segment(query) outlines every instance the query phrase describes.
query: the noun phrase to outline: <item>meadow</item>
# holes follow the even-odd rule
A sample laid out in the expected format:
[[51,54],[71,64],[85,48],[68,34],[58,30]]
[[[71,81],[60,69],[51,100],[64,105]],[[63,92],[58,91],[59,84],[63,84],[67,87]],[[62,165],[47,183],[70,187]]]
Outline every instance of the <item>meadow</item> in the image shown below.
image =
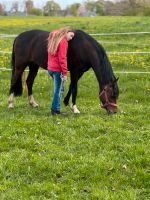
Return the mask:
[[[150,100],[150,74],[146,73],[150,71],[150,54],[110,54],[114,52],[150,52],[150,34],[144,34],[142,35],[123,35],[101,36],[94,36],[104,47],[109,54],[108,55],[115,73],[119,78],[119,83],[120,95],[118,101],[120,112],[114,115],[108,116],[106,112],[99,106],[98,91],[98,84],[92,69],[85,73],[78,84],[78,91],[77,104],[81,113],[80,115],[75,115],[70,111],[69,107],[65,107],[62,102],[62,110],[69,114],[65,117],[59,116],[53,117],[49,114],[51,102],[53,84],[46,71],[39,71],[33,87],[34,95],[40,106],[38,109],[31,108],[28,104],[26,87],[24,82],[24,92],[22,97],[15,98],[15,108],[11,110],[7,108],[7,101],[11,75],[11,71],[0,70],[0,182],[0,199],[5,200],[44,200],[48,199],[71,200],[81,199],[92,200],[150,200],[150,108],[149,104]],[[34,29],[52,30],[59,27],[71,25],[74,29],[81,29],[89,33],[139,32],[150,32],[150,17],[107,17],[85,18],[35,17],[0,17],[0,34],[18,34],[24,31]],[[10,52],[11,51],[14,38],[0,38],[0,51]],[[0,68],[10,68],[11,54],[6,54],[0,53]],[[65,96],[69,84],[69,80],[65,86]],[[145,73],[122,73],[125,72],[136,72],[143,72]],[[27,76],[27,71],[24,76]]]

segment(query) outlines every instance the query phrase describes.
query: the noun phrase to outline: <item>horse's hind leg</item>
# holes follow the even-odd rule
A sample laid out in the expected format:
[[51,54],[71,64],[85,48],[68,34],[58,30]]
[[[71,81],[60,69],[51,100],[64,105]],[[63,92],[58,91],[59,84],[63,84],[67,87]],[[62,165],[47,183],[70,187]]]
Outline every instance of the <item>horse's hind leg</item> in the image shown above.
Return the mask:
[[29,73],[26,81],[28,90],[28,96],[29,104],[33,107],[37,107],[39,106],[34,99],[34,98],[32,94],[32,89],[35,77],[36,77],[39,67],[38,65],[34,64],[30,64],[29,67]]
[[15,69],[13,69],[11,81],[11,84],[9,94],[10,94],[8,100],[8,108],[13,108],[14,106],[14,104],[13,99],[14,101],[14,96],[21,96],[22,92],[22,79],[21,81],[22,74],[26,66],[20,67],[16,66],[18,67],[15,67]]
[[14,108],[14,100],[13,102],[14,98],[14,93],[12,93],[9,95],[8,102],[8,108]]

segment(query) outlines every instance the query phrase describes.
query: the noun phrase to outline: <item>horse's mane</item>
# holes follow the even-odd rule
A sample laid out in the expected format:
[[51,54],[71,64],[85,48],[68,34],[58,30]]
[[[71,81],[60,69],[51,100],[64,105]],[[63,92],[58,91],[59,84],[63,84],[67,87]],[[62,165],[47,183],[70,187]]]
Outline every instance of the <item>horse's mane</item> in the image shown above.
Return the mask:
[[102,79],[102,83],[103,85],[107,84],[111,81],[115,80],[115,77],[113,73],[112,67],[105,50],[104,50],[103,46],[96,41],[93,37],[86,33],[82,31],[78,30],[77,32],[79,32],[84,35],[84,36],[95,48],[95,49],[97,52],[99,58],[100,64],[99,64],[101,72],[101,76],[103,77]]

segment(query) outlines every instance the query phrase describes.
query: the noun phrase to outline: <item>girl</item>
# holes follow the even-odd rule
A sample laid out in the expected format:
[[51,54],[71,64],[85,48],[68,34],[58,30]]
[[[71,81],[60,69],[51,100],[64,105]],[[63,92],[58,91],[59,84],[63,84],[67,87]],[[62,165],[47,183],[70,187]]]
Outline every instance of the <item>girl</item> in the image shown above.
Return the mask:
[[60,112],[60,100],[63,87],[63,82],[67,80],[67,59],[68,41],[71,40],[74,36],[74,32],[71,28],[67,27],[65,27],[54,31],[50,33],[48,40],[48,71],[49,75],[53,78],[54,82],[54,91],[51,109],[51,115],[64,114]]

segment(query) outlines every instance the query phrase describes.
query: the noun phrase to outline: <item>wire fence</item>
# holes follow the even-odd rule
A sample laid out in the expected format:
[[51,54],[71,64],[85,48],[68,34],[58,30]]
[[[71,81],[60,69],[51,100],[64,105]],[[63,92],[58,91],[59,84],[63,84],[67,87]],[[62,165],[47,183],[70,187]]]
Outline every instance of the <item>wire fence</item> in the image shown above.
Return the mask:
[[0,38],[14,38],[18,36],[14,34],[0,34]]
[[[146,34],[150,34],[150,32],[116,32],[112,33],[89,33],[89,35],[94,36],[105,36],[120,35],[137,35]],[[15,34],[0,34],[0,38],[13,38],[18,36]]]
[[[150,71],[115,71],[116,74],[150,74]],[[1,71],[12,71],[12,69],[10,68],[0,68]],[[39,69],[41,70],[38,71],[43,72],[48,72],[45,70]],[[30,70],[27,69],[24,71],[28,72]]]
[[89,35],[96,36],[106,36],[119,35],[137,35],[146,34],[150,34],[150,32],[118,32],[114,33],[92,33]]
[[[90,33],[91,36],[105,36],[122,35],[135,35],[150,34],[150,32],[121,32],[117,33]],[[123,52],[107,52],[108,55],[142,55],[146,54],[149,55],[150,53],[150,51],[128,51],[130,52],[125,51]],[[106,41],[102,41],[98,40],[98,42],[114,44],[119,44],[128,45],[128,44],[132,45],[133,43],[124,42],[120,42],[116,41],[118,42]],[[7,38],[14,38],[18,35],[14,34],[0,34],[0,39]],[[11,56],[12,51],[0,51],[0,55]],[[6,59],[2,62],[6,62],[4,64],[4,66],[8,66],[6,65],[10,64],[10,60],[8,63],[8,59]],[[6,68],[0,68],[0,70],[6,71],[10,71],[12,69]],[[141,44],[146,46],[150,45],[150,44]],[[0,64],[1,66],[1,62]],[[124,71],[123,73],[125,73]],[[129,73],[128,71],[127,73]],[[132,71],[131,73],[133,73]],[[143,73],[142,71],[141,73]]]
[[[113,54],[150,54],[150,52],[140,52],[137,51],[133,52],[108,52],[106,53],[110,55]],[[0,54],[10,54],[13,52],[0,51]]]

